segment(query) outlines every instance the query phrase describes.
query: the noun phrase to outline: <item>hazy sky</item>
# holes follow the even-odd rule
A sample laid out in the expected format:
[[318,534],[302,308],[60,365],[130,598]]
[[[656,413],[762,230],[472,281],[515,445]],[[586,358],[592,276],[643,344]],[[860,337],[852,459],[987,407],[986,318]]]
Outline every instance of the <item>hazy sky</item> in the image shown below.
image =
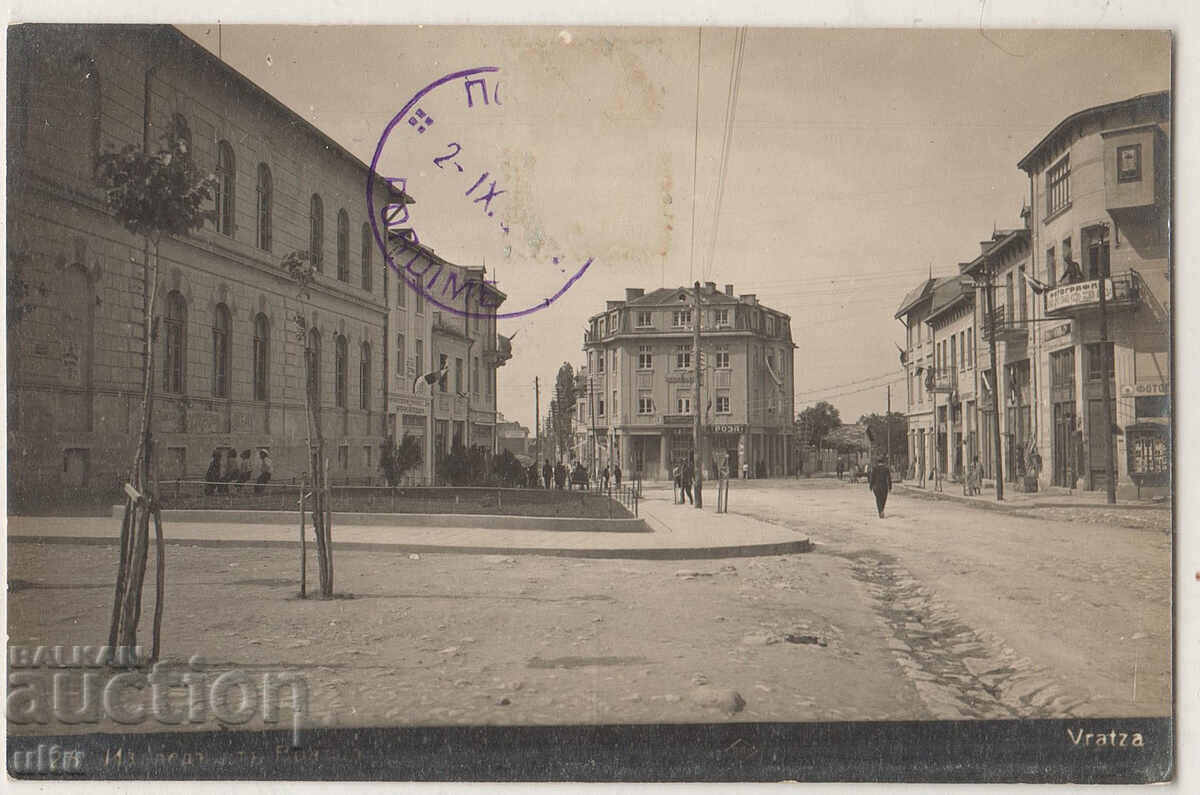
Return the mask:
[[[894,380],[893,407],[903,410],[903,384],[896,349],[904,330],[892,315],[904,293],[928,273],[951,274],[996,227],[1014,227],[1030,185],[1015,163],[1070,112],[1170,86],[1170,38],[1153,32],[1025,32],[750,29],[746,34],[717,232],[713,223],[735,35],[728,29],[667,28],[290,28],[222,26],[219,53],[229,63],[369,163],[385,125],[420,88],[449,73],[478,66],[501,67],[487,82],[501,102],[468,108],[462,80],[437,89],[420,102],[436,123],[420,136],[405,124],[393,131],[380,162],[381,174],[407,177],[415,225],[423,242],[459,264],[486,264],[510,298],[503,309],[525,308],[549,295],[589,256],[596,264],[551,308],[499,324],[514,339],[514,357],[499,373],[501,412],[533,427],[533,377],[551,384],[560,362],[581,363],[584,320],[629,286],[652,288],[712,279],[792,316],[798,408],[828,397],[847,421],[884,408],[886,383]],[[505,192],[491,203],[492,219],[464,193],[484,170]],[[217,52],[216,27],[186,27],[185,32]],[[460,155],[436,168],[431,158],[452,153],[450,141],[461,145]]]

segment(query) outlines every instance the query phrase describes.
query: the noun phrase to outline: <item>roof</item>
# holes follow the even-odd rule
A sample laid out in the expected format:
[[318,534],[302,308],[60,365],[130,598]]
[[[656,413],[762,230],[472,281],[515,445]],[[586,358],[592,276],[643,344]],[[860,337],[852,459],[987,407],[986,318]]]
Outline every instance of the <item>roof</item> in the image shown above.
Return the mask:
[[938,278],[933,288],[930,312],[926,319],[927,322],[933,320],[938,315],[961,302],[965,298],[973,294],[969,289],[963,286],[959,275]]
[[929,292],[935,281],[933,278],[922,280],[921,284],[906,294],[895,314],[894,317],[898,319],[903,315],[910,311],[914,306],[928,296]]
[[973,260],[965,263],[960,263],[959,268],[961,273],[970,273],[976,270],[985,260],[987,256],[1000,253],[1010,245],[1018,241],[1029,243],[1029,230],[1022,228],[1010,230],[999,230],[994,234],[993,243],[988,249]]
[[[152,25],[146,27],[169,36],[179,43],[188,48],[214,68],[225,73],[252,90],[270,105],[292,119],[291,126],[301,128],[320,140],[324,147],[350,161],[364,172],[370,172],[371,167],[332,138],[249,78],[218,57],[198,42],[192,39],[173,25]],[[414,204],[412,197],[395,187],[394,183],[382,179],[378,180],[392,195],[403,198],[405,204]]]
[[[676,288],[660,288],[627,302],[626,306],[648,306],[680,304],[679,295],[684,294],[689,304],[693,299],[694,288],[682,287]],[[727,295],[723,292],[717,291],[710,293],[701,290],[702,303],[715,304],[737,304],[742,302],[736,297]]]
[[1130,98],[1085,109],[1072,114],[1064,119],[1056,126],[1018,162],[1018,168],[1031,174],[1034,169],[1033,162],[1056,138],[1091,118],[1112,112],[1140,106],[1148,107],[1158,105],[1161,113],[1166,117],[1170,111],[1170,92],[1166,90],[1141,94]]

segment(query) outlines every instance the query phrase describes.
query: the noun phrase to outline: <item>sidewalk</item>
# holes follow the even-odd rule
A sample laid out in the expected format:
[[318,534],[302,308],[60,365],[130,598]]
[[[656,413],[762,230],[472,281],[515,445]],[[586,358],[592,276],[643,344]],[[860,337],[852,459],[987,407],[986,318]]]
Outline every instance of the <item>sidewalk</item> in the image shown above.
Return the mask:
[[894,483],[893,491],[930,499],[954,501],[980,508],[1005,511],[1047,508],[1093,508],[1171,511],[1171,501],[1154,502],[1149,500],[1118,500],[1116,506],[1108,505],[1104,491],[1077,491],[1073,494],[1037,493],[1018,492],[1006,486],[1003,502],[997,502],[994,488],[985,488],[981,494],[969,496],[962,493],[962,484],[945,481],[941,492],[935,491],[931,483],[923,487],[908,483]]
[[[788,554],[808,551],[812,547],[808,538],[792,531],[737,514],[715,514],[715,504],[703,511],[670,503],[670,497],[654,493],[640,503],[640,514],[652,532],[628,533],[439,527],[404,527],[355,524],[350,514],[333,526],[334,548],[343,550],[420,553],[501,554],[510,555],[529,554],[574,557],[642,559],[698,559]],[[299,548],[299,527],[265,523],[223,523],[184,521],[164,523],[167,544],[215,547]],[[120,519],[102,517],[46,517],[10,516],[7,535],[10,543],[53,543],[113,545],[119,542]],[[305,529],[309,544],[313,544],[311,525]]]

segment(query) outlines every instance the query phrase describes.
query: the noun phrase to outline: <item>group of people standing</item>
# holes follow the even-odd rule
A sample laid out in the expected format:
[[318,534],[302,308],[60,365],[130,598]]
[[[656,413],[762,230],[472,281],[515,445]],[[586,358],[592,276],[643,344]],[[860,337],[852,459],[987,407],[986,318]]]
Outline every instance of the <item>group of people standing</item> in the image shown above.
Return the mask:
[[273,463],[266,449],[259,449],[259,473],[255,478],[250,449],[243,450],[239,459],[238,452],[230,447],[224,454],[220,448],[213,450],[211,461],[205,475],[205,495],[229,494],[230,484],[239,485],[248,483],[253,479],[255,483],[255,494],[263,493],[263,486],[270,481],[273,471]]
[[[540,477],[536,462],[530,465],[526,473],[526,486],[530,488],[563,489],[575,485],[586,488],[589,480],[589,475],[581,462],[576,462],[573,470],[569,471],[562,461],[552,464],[548,460],[541,466]],[[615,478],[615,484],[618,489],[621,485],[622,472],[618,464],[611,469],[606,465],[601,475],[603,489],[608,491],[610,480]]]
[[679,503],[683,503],[685,499],[690,504],[694,504],[694,488],[697,495],[701,486],[698,479],[693,458],[690,455],[687,459],[673,468],[672,475]]

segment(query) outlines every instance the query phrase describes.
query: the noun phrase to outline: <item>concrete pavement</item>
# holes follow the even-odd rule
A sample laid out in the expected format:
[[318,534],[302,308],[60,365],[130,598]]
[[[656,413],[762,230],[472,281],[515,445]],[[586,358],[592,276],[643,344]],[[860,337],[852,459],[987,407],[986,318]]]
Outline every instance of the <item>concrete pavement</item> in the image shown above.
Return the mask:
[[[597,532],[473,527],[415,526],[379,526],[374,516],[364,516],[358,524],[353,514],[343,514],[333,527],[334,549],[369,551],[524,555],[528,554],[596,558],[657,559],[695,559],[776,555],[809,551],[811,544],[806,535],[741,514],[715,514],[715,505],[702,510],[673,504],[668,493],[650,492],[640,505],[640,515],[651,532]],[[166,521],[164,529],[168,544],[215,547],[300,547],[298,522],[291,527],[277,523]],[[44,517],[10,516],[8,532],[9,543],[115,544],[119,542],[120,519],[109,517]],[[310,526],[305,535],[312,541]]]

